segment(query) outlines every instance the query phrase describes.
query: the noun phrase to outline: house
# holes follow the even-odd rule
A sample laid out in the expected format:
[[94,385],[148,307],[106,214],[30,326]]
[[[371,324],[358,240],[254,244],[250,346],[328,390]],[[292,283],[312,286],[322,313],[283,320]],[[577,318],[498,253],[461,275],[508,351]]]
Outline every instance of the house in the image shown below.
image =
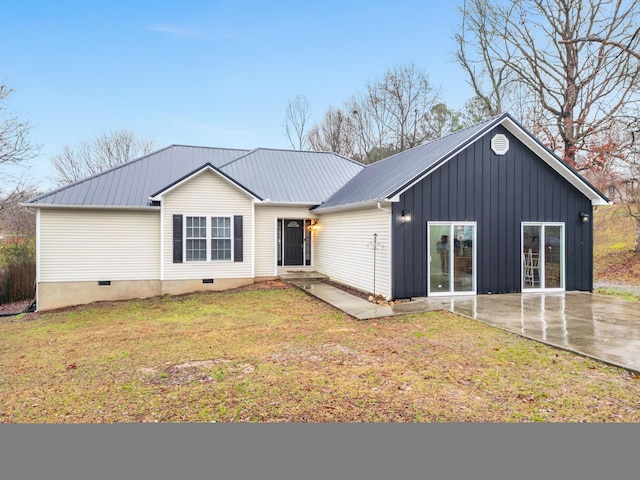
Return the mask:
[[367,166],[332,153],[258,149],[250,151],[174,145],[26,202],[37,214],[37,300],[40,311],[87,302],[231,288],[278,276],[280,272],[312,270],[327,274],[332,280],[388,298],[530,291],[592,290],[592,205],[607,205],[607,199],[530,134],[507,113]]

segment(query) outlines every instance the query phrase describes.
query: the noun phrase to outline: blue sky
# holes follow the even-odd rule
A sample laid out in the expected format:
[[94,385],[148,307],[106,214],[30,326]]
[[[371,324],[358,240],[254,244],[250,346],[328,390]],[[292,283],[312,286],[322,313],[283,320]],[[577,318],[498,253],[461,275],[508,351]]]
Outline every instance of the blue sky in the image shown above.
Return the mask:
[[413,62],[429,74],[433,86],[440,87],[443,100],[458,109],[472,94],[460,67],[452,61],[454,46],[452,37],[460,19],[456,7],[462,2],[391,0],[299,2],[217,1],[42,1],[24,0],[5,2],[0,17],[0,79],[14,88],[9,108],[32,123],[32,140],[42,146],[40,157],[33,162],[32,173],[44,190],[52,187],[50,157],[67,144],[72,145],[113,129],[125,128],[155,140],[158,148],[171,144],[187,144],[237,148],[290,148],[281,128],[287,102],[301,93],[311,104],[312,121],[319,121],[329,106],[338,106],[352,95],[363,90],[367,82],[380,79],[388,68]]

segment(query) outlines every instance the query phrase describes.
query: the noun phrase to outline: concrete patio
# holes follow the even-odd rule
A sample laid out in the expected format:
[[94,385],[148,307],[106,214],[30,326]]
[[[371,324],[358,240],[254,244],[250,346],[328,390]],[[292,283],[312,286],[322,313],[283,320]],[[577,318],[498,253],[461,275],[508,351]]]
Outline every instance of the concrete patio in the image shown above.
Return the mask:
[[293,284],[354,317],[362,320],[429,311],[446,310],[553,346],[599,360],[640,374],[640,303],[627,301],[613,297],[583,292],[507,294],[418,298],[392,306],[381,306],[350,294],[310,276],[304,279],[287,279]]

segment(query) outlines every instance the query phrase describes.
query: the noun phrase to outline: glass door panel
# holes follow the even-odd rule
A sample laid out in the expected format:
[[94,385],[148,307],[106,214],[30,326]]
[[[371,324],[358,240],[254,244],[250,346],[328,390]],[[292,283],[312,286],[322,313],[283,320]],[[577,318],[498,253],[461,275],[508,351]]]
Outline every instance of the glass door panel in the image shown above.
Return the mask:
[[440,223],[428,225],[429,249],[429,294],[475,293],[475,225],[471,224]]
[[475,288],[473,280],[474,276],[473,268],[474,268],[473,262],[474,240],[475,227],[471,225],[455,225],[453,228],[454,232],[453,251],[453,261],[454,269],[453,284],[455,292],[474,292]]
[[523,249],[522,253],[523,265],[523,288],[541,288],[540,263],[540,256],[541,234],[542,226],[538,225],[524,225],[522,243]]
[[522,229],[522,290],[541,289],[564,289],[563,269],[564,261],[564,226],[557,224],[523,224]]
[[545,226],[544,230],[545,248],[544,271],[544,284],[545,288],[562,288],[561,270],[562,248],[562,226]]
[[450,292],[450,280],[449,276],[450,266],[450,259],[451,229],[450,225],[429,225],[429,250],[430,254],[429,271],[429,293]]

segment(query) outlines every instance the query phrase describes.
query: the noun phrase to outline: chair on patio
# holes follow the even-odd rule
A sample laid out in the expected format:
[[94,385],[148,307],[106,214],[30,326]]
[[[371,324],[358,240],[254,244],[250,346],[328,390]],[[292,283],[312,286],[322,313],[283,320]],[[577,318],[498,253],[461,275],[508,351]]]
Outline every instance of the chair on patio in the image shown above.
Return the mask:
[[527,253],[523,255],[523,277],[525,286],[535,287],[537,283],[540,286],[540,272],[539,274],[540,265],[539,252],[533,253],[532,249],[528,249]]

